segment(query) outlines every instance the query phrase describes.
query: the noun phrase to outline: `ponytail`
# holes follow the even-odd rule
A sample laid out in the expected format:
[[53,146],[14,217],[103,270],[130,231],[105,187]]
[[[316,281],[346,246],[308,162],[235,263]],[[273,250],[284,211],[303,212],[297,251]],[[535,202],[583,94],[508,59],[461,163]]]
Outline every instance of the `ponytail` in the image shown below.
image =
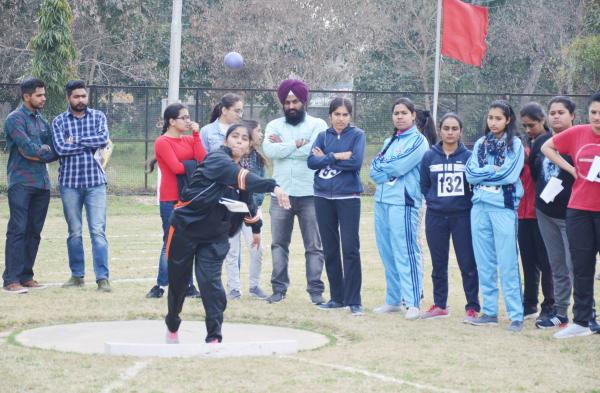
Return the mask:
[[221,116],[222,108],[223,107],[220,101],[219,103],[214,106],[210,116],[209,123],[213,123],[215,121]]
[[242,100],[241,96],[233,93],[227,93],[221,97],[220,102],[215,105],[212,110],[209,122],[212,123],[217,120],[221,116],[223,107],[229,109],[238,102]]
[[430,146],[436,143],[437,137],[436,128],[433,119],[428,110],[424,110],[416,109],[416,118],[415,123],[420,132],[426,137]]

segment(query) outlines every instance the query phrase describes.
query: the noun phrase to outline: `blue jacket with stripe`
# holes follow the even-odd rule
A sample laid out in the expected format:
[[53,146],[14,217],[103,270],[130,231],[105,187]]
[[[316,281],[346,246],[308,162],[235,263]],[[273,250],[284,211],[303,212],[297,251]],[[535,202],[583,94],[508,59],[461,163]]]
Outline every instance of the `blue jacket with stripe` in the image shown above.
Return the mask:
[[[477,140],[473,148],[473,153],[467,164],[466,171],[467,181],[473,185],[473,196],[472,200],[473,204],[483,202],[501,208],[509,208],[517,210],[519,202],[523,195],[523,188],[519,177],[524,165],[524,148],[519,138],[513,136],[512,149],[507,151],[504,163],[497,169],[495,169],[494,161],[494,157],[490,155],[486,156],[487,163],[480,168],[477,156],[478,149],[485,138],[485,136]],[[506,190],[503,186],[514,184],[514,190],[508,195]]]
[[420,163],[429,146],[426,138],[414,127],[385,140],[383,149],[371,163],[370,176],[376,184],[375,201],[382,203],[420,207],[422,199],[420,187]]

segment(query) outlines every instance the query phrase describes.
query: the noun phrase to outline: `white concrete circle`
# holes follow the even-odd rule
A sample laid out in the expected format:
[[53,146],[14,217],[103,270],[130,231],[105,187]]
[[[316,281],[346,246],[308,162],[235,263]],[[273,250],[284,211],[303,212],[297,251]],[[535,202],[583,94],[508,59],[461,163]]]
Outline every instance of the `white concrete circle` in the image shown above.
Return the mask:
[[24,346],[68,352],[138,356],[180,357],[185,356],[203,356],[216,357],[239,356],[263,356],[277,354],[289,354],[297,351],[314,349],[329,344],[329,339],[324,335],[304,330],[273,326],[235,323],[225,323],[222,328],[223,344],[204,344],[206,331],[204,322],[183,321],[179,330],[179,344],[165,344],[166,327],[163,320],[135,320],[126,321],[90,322],[42,327],[21,332],[16,337],[16,341]]

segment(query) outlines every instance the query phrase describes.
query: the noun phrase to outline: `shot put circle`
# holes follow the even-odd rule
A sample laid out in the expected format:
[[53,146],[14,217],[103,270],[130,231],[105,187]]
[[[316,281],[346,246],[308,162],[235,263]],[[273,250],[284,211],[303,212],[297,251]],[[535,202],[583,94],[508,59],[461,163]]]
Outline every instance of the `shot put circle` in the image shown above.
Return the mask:
[[329,338],[321,334],[309,331],[284,327],[237,323],[224,323],[222,330],[224,341],[218,344],[204,344],[206,332],[204,321],[183,321],[179,330],[179,344],[165,344],[166,327],[163,320],[133,320],[124,321],[88,322],[41,327],[24,331],[16,335],[15,341],[20,344],[29,347],[75,353],[146,357],[226,357],[288,355],[299,351],[316,349],[329,343]]

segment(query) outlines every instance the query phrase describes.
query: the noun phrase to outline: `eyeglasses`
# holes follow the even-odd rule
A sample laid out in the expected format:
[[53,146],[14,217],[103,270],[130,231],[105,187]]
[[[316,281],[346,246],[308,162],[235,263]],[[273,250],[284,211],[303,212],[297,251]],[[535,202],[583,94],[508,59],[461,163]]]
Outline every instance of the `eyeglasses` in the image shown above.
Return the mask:
[[176,119],[180,119],[184,120],[184,121],[192,119],[191,118],[191,117],[186,115],[186,116],[177,117]]
[[237,113],[238,115],[242,116],[244,112],[243,109],[234,109],[233,111]]

